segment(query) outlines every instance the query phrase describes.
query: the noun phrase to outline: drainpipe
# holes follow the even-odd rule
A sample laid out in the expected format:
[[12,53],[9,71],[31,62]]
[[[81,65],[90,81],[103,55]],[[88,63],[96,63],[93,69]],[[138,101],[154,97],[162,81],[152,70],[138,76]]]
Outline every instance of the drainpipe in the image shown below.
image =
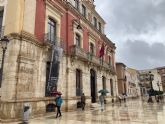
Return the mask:
[[69,60],[68,56],[69,58],[69,53],[68,40],[69,39],[68,36],[68,31],[69,27],[68,29],[69,25],[68,18],[69,20],[68,16],[69,12],[68,14],[68,10],[67,8],[66,22],[66,32],[67,30],[66,35],[66,42],[65,40],[66,44],[66,91],[65,95],[66,105],[66,111],[68,111],[68,98],[69,100],[68,95],[68,93],[69,89],[68,91],[69,86],[68,88],[69,84],[68,86],[69,80],[68,82],[69,77],[68,73],[69,75]]

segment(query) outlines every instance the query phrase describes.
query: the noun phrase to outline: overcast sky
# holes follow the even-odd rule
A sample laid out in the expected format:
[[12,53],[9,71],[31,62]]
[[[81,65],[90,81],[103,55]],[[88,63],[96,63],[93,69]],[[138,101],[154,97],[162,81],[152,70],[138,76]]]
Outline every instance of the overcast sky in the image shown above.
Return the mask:
[[146,69],[158,67],[163,66],[165,66],[165,0],[95,0],[96,9],[106,22],[106,26],[105,31],[107,36],[115,43],[117,48],[116,53],[116,61],[125,63],[128,67],[130,67],[138,69]]

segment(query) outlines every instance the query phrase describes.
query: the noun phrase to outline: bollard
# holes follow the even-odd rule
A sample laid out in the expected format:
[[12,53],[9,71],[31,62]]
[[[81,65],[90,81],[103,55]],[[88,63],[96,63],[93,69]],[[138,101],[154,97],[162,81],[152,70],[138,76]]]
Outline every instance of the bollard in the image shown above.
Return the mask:
[[28,124],[29,117],[30,111],[30,106],[26,104],[24,104],[23,109],[23,124]]

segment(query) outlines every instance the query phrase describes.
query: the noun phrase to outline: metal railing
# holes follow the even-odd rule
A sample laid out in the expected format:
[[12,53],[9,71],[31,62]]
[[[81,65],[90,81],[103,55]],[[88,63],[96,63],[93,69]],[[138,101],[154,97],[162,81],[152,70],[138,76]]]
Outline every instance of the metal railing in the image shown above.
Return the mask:
[[93,63],[99,65],[100,65],[100,58],[96,57],[96,56],[89,52],[87,53],[88,55],[88,60]]
[[77,56],[82,59],[87,59],[85,60],[89,59],[87,57],[87,53],[81,48],[75,45],[74,45],[72,46],[71,47],[71,55],[73,56]]
[[65,49],[66,45],[65,47],[65,42],[61,39],[63,38],[57,37],[55,35],[48,33],[46,33],[44,37],[44,42],[48,44],[57,46],[62,48]]
[[103,64],[104,67],[109,69],[111,72],[115,73],[115,69],[111,64],[104,61]]
[[95,65],[103,67],[109,70],[114,73],[115,73],[115,69],[112,65],[107,63],[104,61],[102,62],[104,63],[102,63],[100,58],[94,55],[89,52],[85,52],[85,50],[75,45],[71,46],[71,56],[73,57],[77,57],[86,61],[88,61],[95,64]]

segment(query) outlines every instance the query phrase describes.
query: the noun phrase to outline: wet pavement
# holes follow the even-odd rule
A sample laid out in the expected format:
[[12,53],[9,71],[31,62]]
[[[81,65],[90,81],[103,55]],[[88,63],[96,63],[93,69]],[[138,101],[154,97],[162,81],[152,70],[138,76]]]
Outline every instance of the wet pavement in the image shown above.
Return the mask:
[[[113,104],[115,105],[109,104],[108,103],[105,107],[105,110],[103,111],[100,110],[100,107],[97,107],[91,110],[90,109],[83,111],[80,109],[76,110],[78,111],[68,112],[64,112],[62,113],[62,117],[56,118],[55,119],[55,115],[51,116],[44,117],[33,119],[29,121],[29,124],[165,124],[165,119],[164,121],[165,115],[165,104],[163,103],[151,103],[149,104],[145,102],[143,102],[139,100],[130,100],[125,104],[126,103],[122,103],[121,105],[118,103]],[[11,123],[14,124],[19,124],[17,123]]]

